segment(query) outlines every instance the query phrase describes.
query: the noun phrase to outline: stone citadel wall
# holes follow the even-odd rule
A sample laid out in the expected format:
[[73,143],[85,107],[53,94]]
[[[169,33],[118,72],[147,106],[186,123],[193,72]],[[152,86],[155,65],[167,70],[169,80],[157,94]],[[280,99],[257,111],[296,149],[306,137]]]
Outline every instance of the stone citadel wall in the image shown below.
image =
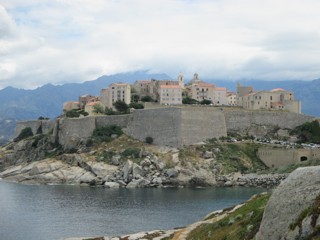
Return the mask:
[[247,133],[254,135],[259,135],[261,129],[270,127],[293,128],[305,122],[314,120],[314,117],[298,114],[285,112],[263,111],[225,110],[207,107],[191,108],[171,108],[135,110],[132,114],[125,115],[103,116],[76,118],[59,119],[55,123],[51,121],[31,121],[21,122],[17,124],[16,135],[18,135],[22,129],[29,126],[35,134],[41,124],[44,133],[47,133],[54,126],[54,137],[61,144],[67,148],[73,147],[80,142],[88,139],[95,128],[107,125],[115,124],[123,127],[125,132],[134,138],[144,141],[146,137],[152,137],[156,145],[165,145],[178,147],[184,145],[190,145],[210,138],[226,136],[228,132],[237,131]]

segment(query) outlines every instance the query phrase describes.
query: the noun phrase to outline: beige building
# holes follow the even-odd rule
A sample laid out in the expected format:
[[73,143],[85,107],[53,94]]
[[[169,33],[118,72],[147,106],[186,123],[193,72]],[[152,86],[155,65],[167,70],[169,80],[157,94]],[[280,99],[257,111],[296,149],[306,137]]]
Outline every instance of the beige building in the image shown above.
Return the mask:
[[153,79],[149,80],[137,80],[134,84],[133,86],[136,92],[136,94],[140,96],[140,97],[145,96],[149,96],[153,98],[155,100],[159,102],[161,101],[160,87],[164,85],[169,86],[179,86],[181,90],[182,89],[184,88],[184,78],[182,74],[180,73],[177,80],[157,80]]
[[78,109],[80,108],[80,104],[79,102],[69,101],[70,102],[65,102],[63,105],[63,112],[66,112],[74,109]]
[[87,103],[99,101],[99,97],[94,96],[89,94],[87,94],[80,96],[79,99],[80,108],[83,109],[85,108],[85,106]]
[[160,85],[159,88],[159,102],[160,104],[171,105],[181,105],[182,103],[182,87],[181,89],[180,85]]
[[[301,113],[301,102],[294,100],[294,93],[290,91],[287,91],[283,89],[279,88],[268,91],[264,91],[254,92],[251,87],[240,87],[239,91],[239,84],[237,88],[237,100],[238,106],[242,107],[246,109],[257,110],[263,109],[274,110],[285,110],[291,112],[297,113]],[[246,89],[246,91],[241,91],[241,89]]]
[[113,108],[113,103],[120,100],[128,104],[132,103],[131,102],[131,88],[129,84],[123,83],[113,83],[106,89],[102,89],[100,92],[100,100],[102,104],[104,107]]
[[195,82],[188,86],[189,91],[188,95],[192,98],[199,101],[205,100],[209,100],[215,105],[226,105],[227,103],[227,89],[223,87],[217,87],[213,84],[211,84],[200,81],[201,82]]
[[85,112],[86,112],[90,115],[88,116],[101,115],[103,114],[99,113],[95,113],[94,110],[94,106],[98,104],[102,106],[103,108],[103,106],[100,101],[95,101],[97,102],[91,102],[85,105],[85,109],[84,107]]

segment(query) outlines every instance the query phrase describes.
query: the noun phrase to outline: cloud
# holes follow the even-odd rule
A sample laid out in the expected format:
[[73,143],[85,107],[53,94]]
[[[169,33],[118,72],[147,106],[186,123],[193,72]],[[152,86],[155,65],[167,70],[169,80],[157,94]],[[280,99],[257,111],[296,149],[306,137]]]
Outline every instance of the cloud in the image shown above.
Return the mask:
[[148,69],[154,72],[164,72],[175,77],[181,70],[191,78],[193,73],[197,72],[204,78],[233,80],[246,78],[253,79],[311,79],[318,78],[320,74],[319,43],[320,29],[315,23],[320,21],[320,17],[317,11],[320,7],[320,2],[316,0],[277,0],[263,1],[244,0],[240,3],[236,0],[201,0],[197,1],[187,0],[117,0],[72,0],[68,1],[58,0],[2,0],[0,7],[0,88],[9,85],[27,88],[33,88],[46,83],[80,82],[98,77],[103,74],[111,74],[119,72]]

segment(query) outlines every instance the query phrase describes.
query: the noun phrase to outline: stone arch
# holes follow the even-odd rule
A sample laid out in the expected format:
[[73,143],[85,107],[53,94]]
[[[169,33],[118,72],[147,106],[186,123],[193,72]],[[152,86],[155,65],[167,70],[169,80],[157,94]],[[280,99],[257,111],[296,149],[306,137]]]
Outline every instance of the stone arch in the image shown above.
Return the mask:
[[309,160],[308,159],[308,157],[304,156],[301,156],[300,159],[301,162]]

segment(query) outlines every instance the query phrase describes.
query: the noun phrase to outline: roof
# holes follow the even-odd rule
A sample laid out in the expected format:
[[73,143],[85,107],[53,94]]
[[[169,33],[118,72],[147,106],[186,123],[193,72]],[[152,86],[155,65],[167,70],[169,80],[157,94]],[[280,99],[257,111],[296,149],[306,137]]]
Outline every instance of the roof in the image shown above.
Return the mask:
[[228,90],[224,87],[216,87],[215,90],[221,91],[225,91]]
[[199,82],[197,83],[192,84],[195,86],[204,87],[206,87],[215,88],[215,85],[213,84],[203,82]]
[[90,102],[85,105],[87,106],[93,106],[100,103],[98,102]]
[[129,84],[125,83],[113,83],[108,86],[129,86]]
[[280,102],[271,102],[271,105],[274,106],[283,106],[284,104]]
[[274,88],[276,89],[272,89],[271,92],[284,91],[286,91],[284,89],[280,88]]
[[136,83],[144,84],[149,83],[151,83],[151,80],[136,80]]

